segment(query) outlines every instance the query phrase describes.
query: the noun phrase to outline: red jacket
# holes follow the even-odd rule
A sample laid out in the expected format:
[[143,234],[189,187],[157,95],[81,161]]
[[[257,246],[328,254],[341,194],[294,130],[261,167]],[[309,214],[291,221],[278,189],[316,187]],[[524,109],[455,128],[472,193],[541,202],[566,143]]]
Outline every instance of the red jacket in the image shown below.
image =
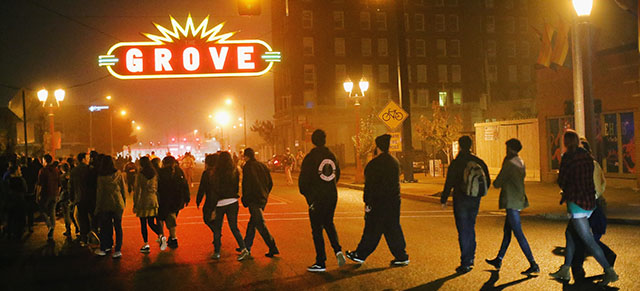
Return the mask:
[[59,195],[60,179],[60,175],[57,168],[52,165],[47,165],[46,167],[42,168],[39,172],[37,185],[41,186],[41,191],[40,193],[41,197],[53,198],[57,199]]

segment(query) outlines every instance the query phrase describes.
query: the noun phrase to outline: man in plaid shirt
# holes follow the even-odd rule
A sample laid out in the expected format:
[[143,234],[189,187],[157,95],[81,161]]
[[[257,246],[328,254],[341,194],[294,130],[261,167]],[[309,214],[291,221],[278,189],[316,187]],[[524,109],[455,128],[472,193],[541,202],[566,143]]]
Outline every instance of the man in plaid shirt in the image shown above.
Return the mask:
[[593,178],[593,173],[594,169],[593,158],[583,147],[577,147],[573,152],[568,151],[562,156],[558,180],[558,184],[563,191],[561,203],[566,202],[572,202],[576,204],[581,208],[587,210],[593,210],[595,207],[595,186]]

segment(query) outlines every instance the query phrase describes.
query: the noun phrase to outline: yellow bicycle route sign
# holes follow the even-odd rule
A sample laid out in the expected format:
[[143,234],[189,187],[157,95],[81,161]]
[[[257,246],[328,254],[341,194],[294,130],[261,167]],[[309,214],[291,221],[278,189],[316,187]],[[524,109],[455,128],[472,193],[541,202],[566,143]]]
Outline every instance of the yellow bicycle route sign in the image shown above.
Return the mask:
[[382,110],[377,116],[389,129],[394,129],[400,125],[409,115],[407,112],[402,109],[399,105],[392,101],[390,101]]

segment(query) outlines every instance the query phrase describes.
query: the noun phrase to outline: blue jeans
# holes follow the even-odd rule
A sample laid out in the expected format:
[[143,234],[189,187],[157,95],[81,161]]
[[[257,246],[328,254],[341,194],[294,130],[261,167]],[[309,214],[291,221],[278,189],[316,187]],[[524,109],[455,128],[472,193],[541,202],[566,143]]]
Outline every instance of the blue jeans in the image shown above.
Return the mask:
[[219,254],[221,246],[221,234],[224,216],[226,214],[229,227],[236,240],[237,243],[240,249],[245,249],[245,244],[241,234],[237,226],[237,220],[239,205],[237,201],[235,203],[228,205],[216,208],[216,213],[215,218],[213,222],[214,232],[214,251]]
[[504,234],[502,242],[501,247],[497,256],[500,260],[504,257],[511,240],[511,233],[515,236],[522,251],[527,259],[531,264],[535,264],[535,261],[531,251],[530,247],[521,227],[520,211],[513,209],[506,209],[506,215],[504,227]]
[[470,266],[474,265],[474,261],[476,245],[475,234],[475,224],[479,208],[480,201],[480,197],[470,197],[459,195],[455,195],[453,201],[454,214],[456,226],[458,233],[458,241],[461,252],[461,256],[460,258],[462,266]]
[[601,247],[597,243],[593,235],[587,218],[580,218],[576,219],[571,219],[569,222],[575,231],[575,233],[579,237],[575,239],[570,227],[568,226],[565,232],[566,241],[565,258],[564,266],[570,267],[576,251],[577,242],[574,240],[579,239],[602,267],[605,269],[611,267],[605,256]]
[[114,243],[113,238],[113,232],[115,228],[115,244],[114,251],[119,252],[121,249],[123,239],[122,222],[122,212],[107,211],[99,214],[102,220],[100,232],[100,249],[103,251],[112,247]]

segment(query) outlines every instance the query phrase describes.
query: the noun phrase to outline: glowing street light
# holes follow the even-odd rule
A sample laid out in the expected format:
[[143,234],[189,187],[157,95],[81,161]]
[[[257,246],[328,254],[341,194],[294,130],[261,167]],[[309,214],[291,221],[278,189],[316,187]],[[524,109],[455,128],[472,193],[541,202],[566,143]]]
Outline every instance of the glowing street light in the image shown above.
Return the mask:
[[120,113],[121,116],[126,116],[127,112],[126,110],[121,110]]
[[65,95],[65,91],[62,89],[56,89],[58,90],[54,91],[54,95],[57,102],[62,102],[64,99]]
[[576,12],[578,16],[582,17],[585,16],[590,16],[593,5],[593,0],[573,0],[573,5]]
[[[363,76],[359,81],[358,85],[361,94],[359,96],[358,92],[353,92],[354,87],[354,83],[348,78],[343,84],[344,90],[349,94],[349,98],[353,98],[354,100],[356,123],[356,148],[360,149],[360,119],[359,102],[361,98],[365,97],[365,93],[369,87],[369,83]],[[360,160],[360,155],[356,153],[356,183],[360,183],[363,179],[362,166]]]
[[135,120],[132,120],[131,123],[134,124],[136,123]]
[[48,91],[43,88],[37,92],[38,101],[42,102],[43,107],[47,107],[48,109],[49,122],[50,140],[50,152],[51,156],[55,157],[55,140],[54,117],[54,109],[59,107],[61,102],[64,100],[65,92],[63,89],[58,89],[54,91],[54,95],[55,99],[50,101]]
[[38,100],[43,103],[46,102],[48,95],[48,91],[45,89],[41,89],[41,90],[37,92]]
[[225,100],[225,104],[227,105],[231,105],[232,103],[232,99],[228,98]]
[[112,101],[112,96],[108,95],[110,96],[106,96],[105,99],[110,101],[111,99]]
[[136,130],[139,131],[141,130],[141,126],[137,125],[139,126],[136,126]]
[[224,126],[226,125],[230,122],[231,118],[230,114],[228,112],[224,111],[218,111],[215,115],[215,119],[216,123],[221,124],[219,125]]

